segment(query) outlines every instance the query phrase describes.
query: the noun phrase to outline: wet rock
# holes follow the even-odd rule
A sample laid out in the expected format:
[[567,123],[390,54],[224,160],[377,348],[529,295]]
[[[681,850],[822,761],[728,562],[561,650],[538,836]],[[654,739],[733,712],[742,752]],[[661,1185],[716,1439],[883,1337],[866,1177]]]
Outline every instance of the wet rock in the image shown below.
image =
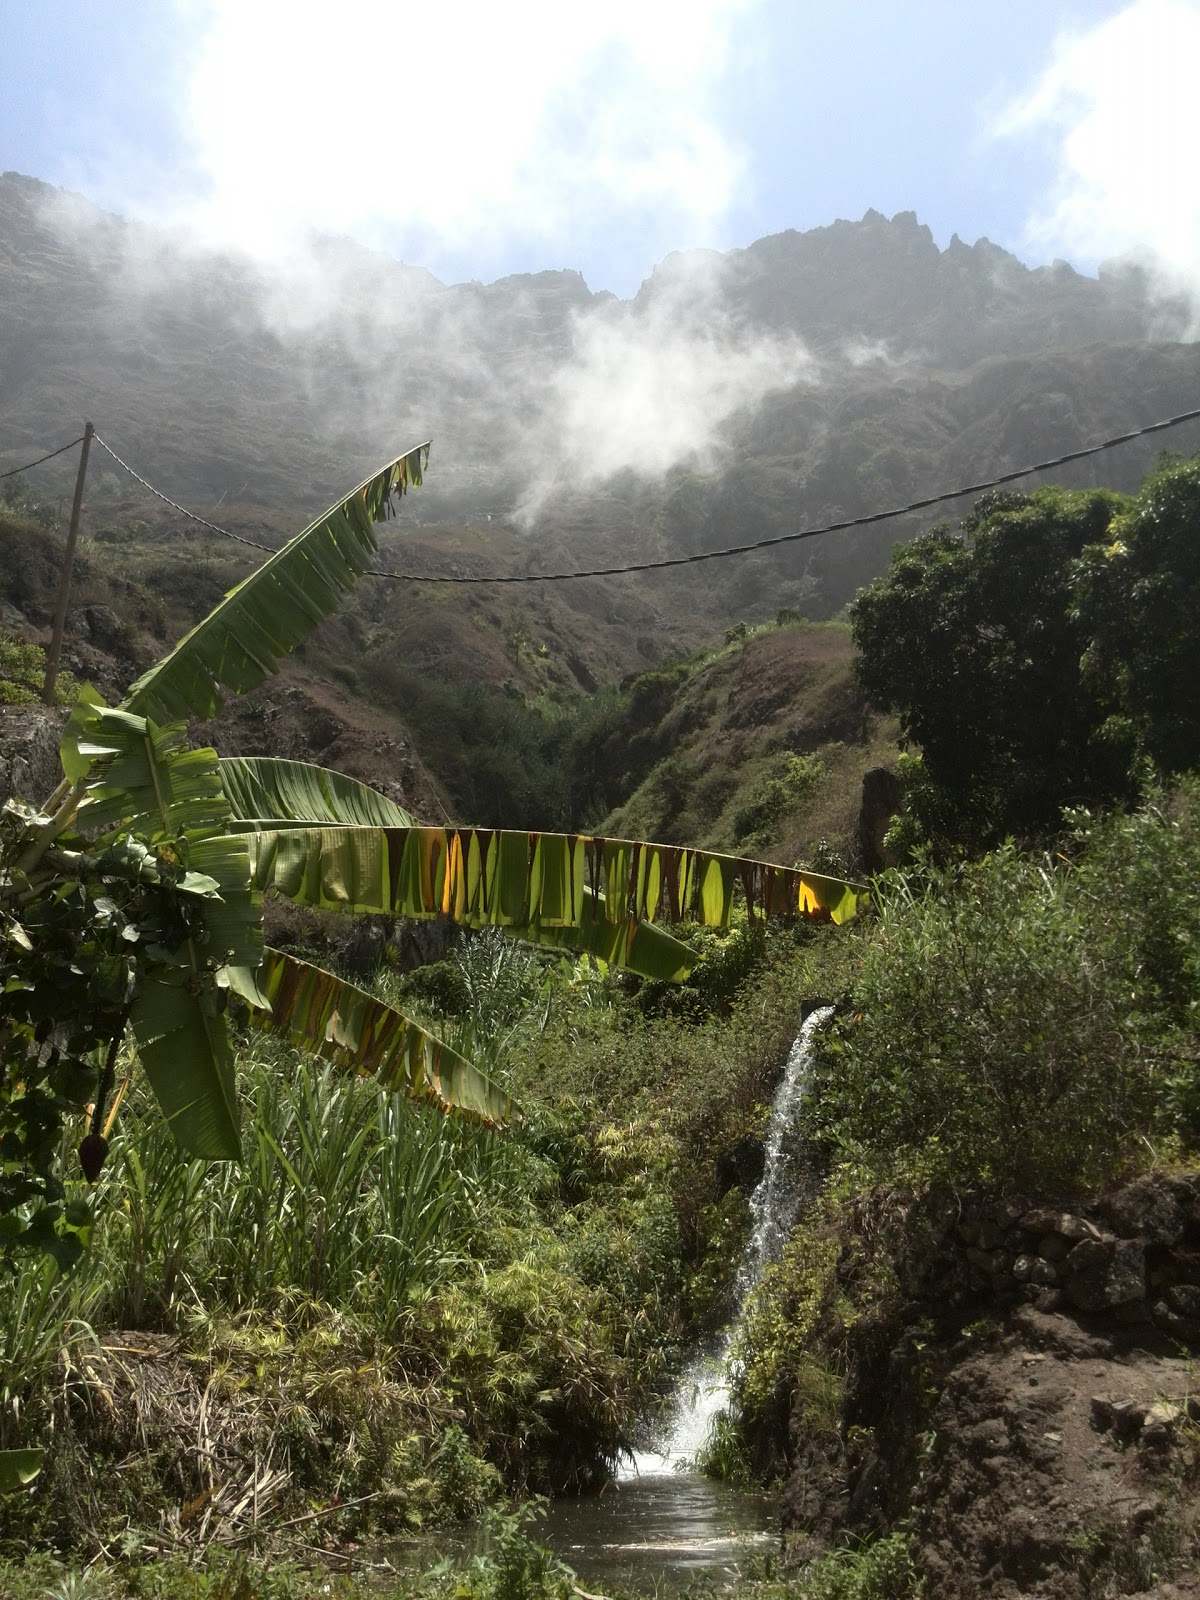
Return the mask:
[[1155,1326],[1171,1338],[1189,1346],[1200,1344],[1200,1319],[1190,1316],[1184,1316],[1175,1311],[1164,1301],[1158,1301],[1153,1305],[1152,1318]]
[[1167,1288],[1166,1299],[1171,1309],[1182,1316],[1200,1318],[1200,1285],[1192,1283],[1179,1283]]
[[1046,1287],[1056,1286],[1059,1281],[1059,1272],[1052,1263],[1037,1256],[1024,1254],[1018,1256],[1013,1263],[1013,1274],[1019,1281]]
[[734,1144],[717,1155],[715,1166],[718,1194],[723,1195],[735,1186],[748,1195],[752,1193],[762,1179],[765,1165],[765,1149],[763,1140],[752,1135],[745,1135]]

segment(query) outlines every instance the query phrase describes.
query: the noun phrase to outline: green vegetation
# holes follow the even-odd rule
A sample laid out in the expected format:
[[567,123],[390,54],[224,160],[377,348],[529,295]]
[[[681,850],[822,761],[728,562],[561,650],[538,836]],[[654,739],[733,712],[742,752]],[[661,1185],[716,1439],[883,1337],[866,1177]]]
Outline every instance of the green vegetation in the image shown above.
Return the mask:
[[882,888],[877,925],[842,1017],[822,1042],[815,1115],[838,1161],[864,1161],[881,1180],[922,1177],[963,1188],[1007,1186],[1020,1193],[1071,1194],[1145,1163],[1149,1149],[1169,1153],[1200,1139],[1197,1068],[1189,1044],[1200,1002],[1200,784],[1190,778],[1174,795],[1151,794],[1141,810],[1100,820],[1082,813],[1054,859],[1019,853],[1010,843],[976,862],[909,874]]
[[4,480],[0,487],[0,506],[7,515],[44,529],[53,528],[59,520],[59,509],[37,494],[21,473]]
[[[249,1487],[260,1483],[263,1526],[316,1510],[322,1535],[340,1543],[374,1530],[426,1530],[475,1512],[504,1492],[554,1491],[595,1482],[628,1442],[698,1334],[724,1320],[748,1217],[743,1195],[717,1187],[719,1156],[754,1128],[794,1029],[795,991],[830,985],[849,945],[832,930],[700,936],[709,949],[690,982],[687,1020],[625,976],[476,934],[448,962],[404,978],[383,967],[376,989],[475,1055],[527,1105],[526,1119],[505,1134],[439,1115],[368,1082],[305,1069],[303,1058],[272,1037],[238,1040],[239,1098],[245,1108],[241,1165],[188,1159],[168,1131],[144,1082],[131,1078],[92,1203],[90,1247],[64,1278],[47,1256],[27,1256],[0,1318],[0,1444],[49,1441],[43,1476],[5,1515],[9,1550],[32,1543],[85,1552],[135,1529],[148,1538],[163,1514],[184,1547],[203,1532],[236,1538],[250,1527]],[[203,1401],[206,1442],[195,1431]],[[85,1186],[68,1183],[68,1206]]]
[[625,705],[618,704],[613,732],[597,747],[608,770],[625,774],[615,788],[627,794],[601,824],[605,832],[694,841],[716,849],[747,849],[837,872],[858,858],[857,816],[863,771],[892,759],[892,728],[868,711],[855,680],[850,632],[843,624],[811,624],[786,615],[777,623],[737,632],[724,649],[680,665],[671,683],[662,672],[641,675],[630,685]]
[[[118,711],[82,693],[62,738],[63,780],[41,810],[18,800],[4,810],[3,893],[7,1010],[2,1110],[4,1259],[19,1311],[9,1330],[1,1460],[11,1487],[37,1470],[30,1443],[49,1439],[43,1477],[21,1504],[19,1535],[70,1546],[103,1540],[110,1525],[178,1495],[178,1524],[231,1527],[263,1498],[320,1493],[342,1538],[361,1520],[339,1514],[386,1497],[390,1521],[418,1525],[478,1508],[499,1486],[565,1488],[595,1481],[620,1452],[688,1314],[680,1211],[670,1191],[678,1145],[645,1115],[613,1130],[585,1114],[581,1210],[563,1198],[560,1170],[540,1157],[539,1139],[558,1149],[570,1126],[530,1116],[523,1137],[500,1144],[431,1136],[395,1091],[500,1124],[511,1114],[508,1094],[465,1057],[375,993],[262,944],[262,891],[321,907],[453,918],[552,945],[581,944],[604,968],[678,979],[697,963],[694,951],[648,925],[656,915],[726,929],[739,883],[752,915],[805,912],[843,921],[857,910],[855,890],[831,879],[693,851],[548,834],[421,828],[383,795],[337,773],[269,758],[225,761],[185,743],[184,713],[213,714],[226,691],[251,688],[331,609],[374,551],[370,521],[421,472],[417,451],[388,465],[271,559],[135,684]],[[377,1074],[374,1091],[343,1084],[287,1057],[246,1053],[246,1023],[296,1035],[334,1063]],[[493,961],[481,995],[473,961],[450,988],[477,998],[458,1032],[485,1054],[508,966]],[[156,1382],[127,1392],[126,1355],[155,1357]],[[87,1108],[79,1160],[89,1193],[63,1160]],[[568,963],[560,978],[594,1015],[596,999]],[[165,1328],[176,1342],[166,1351],[143,1342]],[[127,1030],[146,1078],[132,1079]],[[718,990],[736,969],[717,959]],[[253,1108],[244,1141],[239,1105]]]
[[862,683],[874,703],[899,715],[902,732],[921,746],[920,766],[908,768],[907,807],[918,837],[974,849],[1053,828],[1064,805],[1125,803],[1135,795],[1140,760],[1167,772],[1186,770],[1200,760],[1200,717],[1194,702],[1200,651],[1193,622],[1200,600],[1200,563],[1194,529],[1200,512],[1200,462],[1165,465],[1132,501],[1107,492],[1042,489],[1029,496],[998,491],[985,496],[956,532],[944,525],[896,551],[890,572],[863,591],[850,609]]
[[251,1012],[262,1026],[289,1030],[341,1065],[376,1072],[385,1083],[498,1123],[508,1119],[510,1101],[474,1066],[393,1008],[287,953],[263,949],[261,895],[269,889],[303,904],[414,916],[446,915],[473,927],[495,924],[529,940],[579,946],[607,962],[660,978],[682,977],[693,961],[687,946],[649,926],[656,916],[726,926],[737,881],[761,911],[853,916],[857,897],[846,884],[691,852],[559,835],[417,828],[405,811],[364,785],[318,768],[267,759],[219,763],[215,751],[187,749],[184,715],[212,716],[226,692],[252,689],[333,609],[375,553],[372,523],[421,476],[422,448],[386,465],[269,560],[133,685],[120,710],[106,708],[92,690],[81,695],[60,744],[65,778],[41,810],[20,800],[4,812],[0,912],[8,956],[6,1053],[22,1069],[0,1099],[0,1129],[14,1151],[0,1187],[9,1247],[48,1248],[64,1266],[75,1260],[91,1218],[86,1206],[65,1206],[57,1151],[65,1118],[91,1101],[91,1127],[79,1150],[84,1174],[93,1181],[104,1163],[116,1058],[127,1028],[172,1131],[190,1154],[222,1161],[241,1155],[228,1013]]
[[[35,703],[40,700],[45,673],[45,652],[41,647],[18,639],[0,629],[0,705],[19,705]],[[55,704],[62,705],[74,703],[79,686],[69,672],[60,671],[55,682]]]
[[[199,1565],[175,1558],[148,1566],[133,1561],[74,1575],[50,1558],[35,1556],[22,1563],[0,1561],[0,1578],[8,1600],[534,1600],[568,1600],[583,1593],[572,1570],[537,1538],[538,1505],[535,1501],[513,1512],[492,1508],[481,1523],[476,1554],[440,1561],[424,1573],[356,1578],[211,1549]],[[905,1533],[898,1533],[876,1540],[838,1547],[793,1578],[763,1576],[721,1587],[734,1600],[918,1600],[920,1586]]]
[[826,774],[825,763],[819,754],[785,756],[773,764],[775,770],[760,779],[757,787],[733,813],[732,824],[735,839],[739,842],[759,839],[789,809],[797,807],[810,797]]
[[[68,780],[45,813],[8,813],[7,1055],[23,1069],[5,1082],[8,1292],[0,1309],[0,1451],[47,1445],[41,1478],[5,1503],[5,1550],[198,1552],[213,1538],[233,1547],[201,1567],[168,1560],[151,1581],[118,1560],[88,1581],[101,1596],[306,1597],[309,1576],[256,1561],[289,1522],[327,1550],[482,1517],[486,1549],[394,1583],[395,1593],[474,1600],[567,1595],[575,1580],[508,1498],[592,1488],[633,1443],[696,1343],[727,1323],[750,1219],[748,1166],[806,996],[838,1003],[818,1038],[806,1109],[812,1201],[747,1306],[735,1349],[734,1405],[709,1441],[705,1469],[734,1483],[789,1469],[801,1444],[836,1455],[859,1448],[846,1424],[862,1348],[899,1339],[924,1403],[937,1395],[923,1327],[892,1325],[906,1303],[894,1256],[942,1205],[998,1195],[1066,1203],[1151,1166],[1194,1161],[1200,1141],[1200,797],[1191,727],[1186,527],[1200,468],[1170,466],[1135,501],[1051,491],[984,502],[957,536],[941,530],[908,550],[855,612],[867,679],[923,750],[907,760],[909,862],[876,881],[874,915],[843,931],[758,917],[782,888],[847,913],[842,887],[676,849],[445,827],[420,829],[378,791],[297,762],[216,759],[154,723],[192,692],[180,653],[134,687],[141,713],[80,706],[64,744]],[[765,849],[886,737],[853,690],[845,630],[784,620],[734,636],[724,651],[641,676],[576,719],[548,704],[408,685],[431,729],[445,712],[465,783],[480,729],[503,747],[479,781],[497,784],[497,819],[541,790],[548,820],[580,815],[624,791],[623,817],[690,825],[707,806],[712,836]],[[226,1040],[225,1105],[243,1107],[239,1165],[170,1135],[167,1059],[139,1078],[124,1024],[159,962],[193,943],[205,1034]],[[453,910],[464,928],[443,960],[406,972],[393,920],[361,986],[306,965],[303,947],[253,966],[263,890],[311,905],[402,916]],[[908,1600],[919,1587],[909,1535],[894,1526],[871,1544],[842,1543],[796,1574],[756,1582],[759,1600]],[[74,1175],[68,1144],[105,1139],[91,1187]],[[36,1561],[3,1574],[12,1592],[60,1581]],[[229,656],[200,637],[203,701]],[[950,619],[929,645],[942,681],[924,682],[920,638],[935,616]],[[216,837],[245,876],[206,871],[204,846]],[[685,916],[686,945],[644,922],[658,911]],[[714,770],[717,729],[745,758]],[[171,1120],[186,1131],[202,1073]],[[467,1104],[484,1117],[446,1120],[437,1109]],[[1131,613],[1157,645],[1121,634]],[[752,911],[732,901],[740,873]]]
[[745,1311],[735,1351],[735,1412],[753,1459],[770,1461],[782,1418],[802,1422],[807,1438],[842,1435],[843,1389],[852,1374],[858,1329],[886,1329],[907,1304],[894,1260],[939,1235],[932,1218],[972,1197],[1011,1195],[1069,1205],[1104,1185],[1152,1168],[1195,1163],[1200,1149],[1200,1059],[1195,1042],[1200,1007],[1200,778],[1192,774],[1167,791],[1152,788],[1136,810],[1103,814],[1076,811],[1052,854],[1018,850],[1011,842],[975,860],[940,867],[927,861],[878,881],[878,914],[847,964],[836,1017],[816,1037],[805,1131],[827,1177],[776,1263],[769,1267]]

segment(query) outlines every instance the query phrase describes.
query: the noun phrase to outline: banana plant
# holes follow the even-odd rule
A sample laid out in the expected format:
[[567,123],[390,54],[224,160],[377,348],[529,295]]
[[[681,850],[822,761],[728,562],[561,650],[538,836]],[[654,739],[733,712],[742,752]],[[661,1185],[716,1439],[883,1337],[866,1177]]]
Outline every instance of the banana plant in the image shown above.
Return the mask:
[[[103,1115],[118,1046],[127,1029],[169,1124],[189,1154],[235,1160],[240,1148],[229,1015],[288,1032],[321,1055],[438,1105],[502,1125],[514,1109],[501,1087],[414,1022],[341,978],[263,946],[262,901],[268,891],[304,905],[499,926],[515,937],[584,950],[646,976],[679,980],[691,970],[696,953],[660,923],[726,927],[738,887],[754,915],[802,915],[844,922],[859,906],[855,885],[747,859],[628,840],[464,827],[425,827],[368,784],[308,764],[268,759],[219,759],[213,750],[187,748],[185,718],[215,715],[227,694],[254,689],[337,606],[376,556],[374,525],[423,476],[427,444],[390,461],[263,564],[132,686],[120,708],[84,693],[61,740],[64,779],[44,807],[9,805],[0,846],[0,902],[8,995],[21,997],[4,1047],[23,1059],[26,1083],[39,1062],[47,1093],[69,1104],[85,1089],[95,1111],[80,1155],[90,1176],[104,1158]],[[0,1174],[0,1218],[34,1195],[16,1174],[9,1193]],[[53,1226],[61,1250],[71,1222],[64,1210]],[[56,1185],[43,1170],[41,1197],[53,1202]],[[86,960],[72,945],[86,925]],[[51,1023],[66,1004],[74,1021]]]
[[[499,926],[515,937],[587,951],[611,964],[659,979],[683,979],[696,959],[690,947],[657,922],[726,926],[738,886],[754,915],[802,915],[842,922],[857,911],[859,892],[853,884],[745,859],[627,840],[463,827],[426,827],[365,783],[308,764],[266,759],[221,761],[214,750],[188,748],[186,721],[218,712],[225,693],[252,690],[341,602],[376,554],[374,525],[423,474],[427,444],[386,464],[269,559],[137,682],[117,709],[84,690],[62,735],[63,780],[42,807],[10,800],[0,818],[0,1255],[37,1247],[67,1268],[87,1243],[92,1221],[87,1204],[67,1198],[58,1160],[64,1121],[90,1104],[92,1121],[78,1152],[86,1176],[94,1181],[103,1162],[118,1050],[128,1033],[179,1145],[192,1156],[221,1160],[240,1156],[231,1016],[290,1034],[314,1052],[409,1095],[501,1126],[514,1114],[509,1096],[468,1060],[362,988],[263,944],[263,896],[268,890],[301,904]],[[0,1449],[0,1495],[30,1483],[40,1470],[42,1451]]]

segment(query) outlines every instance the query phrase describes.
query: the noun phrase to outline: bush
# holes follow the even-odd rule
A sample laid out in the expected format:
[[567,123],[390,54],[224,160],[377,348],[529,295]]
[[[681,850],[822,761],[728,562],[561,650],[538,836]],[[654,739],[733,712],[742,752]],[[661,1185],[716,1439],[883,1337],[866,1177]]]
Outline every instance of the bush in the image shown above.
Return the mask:
[[[1011,843],[976,863],[896,877],[882,889],[878,925],[844,1014],[818,1043],[820,1063],[814,1087],[814,1115],[836,1158],[861,1162],[877,1177],[1058,1194],[1114,1178],[1151,1157],[1150,1137],[1187,1134],[1169,1103],[1171,1012],[1194,1016],[1198,987],[1195,788],[1178,800],[1190,821],[1169,823],[1161,807],[1102,824],[1089,819],[1078,841],[1079,862],[1022,856]],[[1194,1075],[1185,1071],[1176,1098],[1181,1102]]]
[[733,813],[732,824],[734,841],[739,844],[764,832],[790,811],[798,810],[810,797],[826,773],[825,763],[818,754],[793,754],[776,763],[752,789],[747,797]]

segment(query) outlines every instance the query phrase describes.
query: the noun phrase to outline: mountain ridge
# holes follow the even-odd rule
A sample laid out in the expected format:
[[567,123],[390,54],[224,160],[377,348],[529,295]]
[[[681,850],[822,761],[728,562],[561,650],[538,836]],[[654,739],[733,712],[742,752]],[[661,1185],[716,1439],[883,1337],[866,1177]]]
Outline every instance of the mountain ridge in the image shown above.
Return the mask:
[[[182,249],[169,235],[107,214],[34,179],[0,176],[0,469],[59,441],[85,414],[148,479],[204,515],[236,508],[243,524],[310,517],[382,457],[432,436],[435,470],[395,527],[507,528],[527,547],[530,572],[691,553],[885,509],[965,481],[978,481],[1194,406],[1200,390],[1200,345],[1161,334],[1188,332],[1189,305],[1157,299],[1149,273],[1128,263],[1086,278],[1064,265],[1030,268],[985,239],[940,247],[912,211],[778,233],[731,252],[677,252],[663,259],[628,301],[594,290],[570,267],[457,285],[346,240],[323,240],[285,285],[245,258]],[[771,616],[781,603],[828,617],[885,564],[892,542],[929,524],[928,516],[721,567],[640,579],[639,591],[662,616],[665,636],[710,639],[735,620]],[[1195,426],[1059,475],[1067,482],[1134,488],[1161,446],[1200,447]],[[65,493],[70,466],[43,468],[46,481]]]

